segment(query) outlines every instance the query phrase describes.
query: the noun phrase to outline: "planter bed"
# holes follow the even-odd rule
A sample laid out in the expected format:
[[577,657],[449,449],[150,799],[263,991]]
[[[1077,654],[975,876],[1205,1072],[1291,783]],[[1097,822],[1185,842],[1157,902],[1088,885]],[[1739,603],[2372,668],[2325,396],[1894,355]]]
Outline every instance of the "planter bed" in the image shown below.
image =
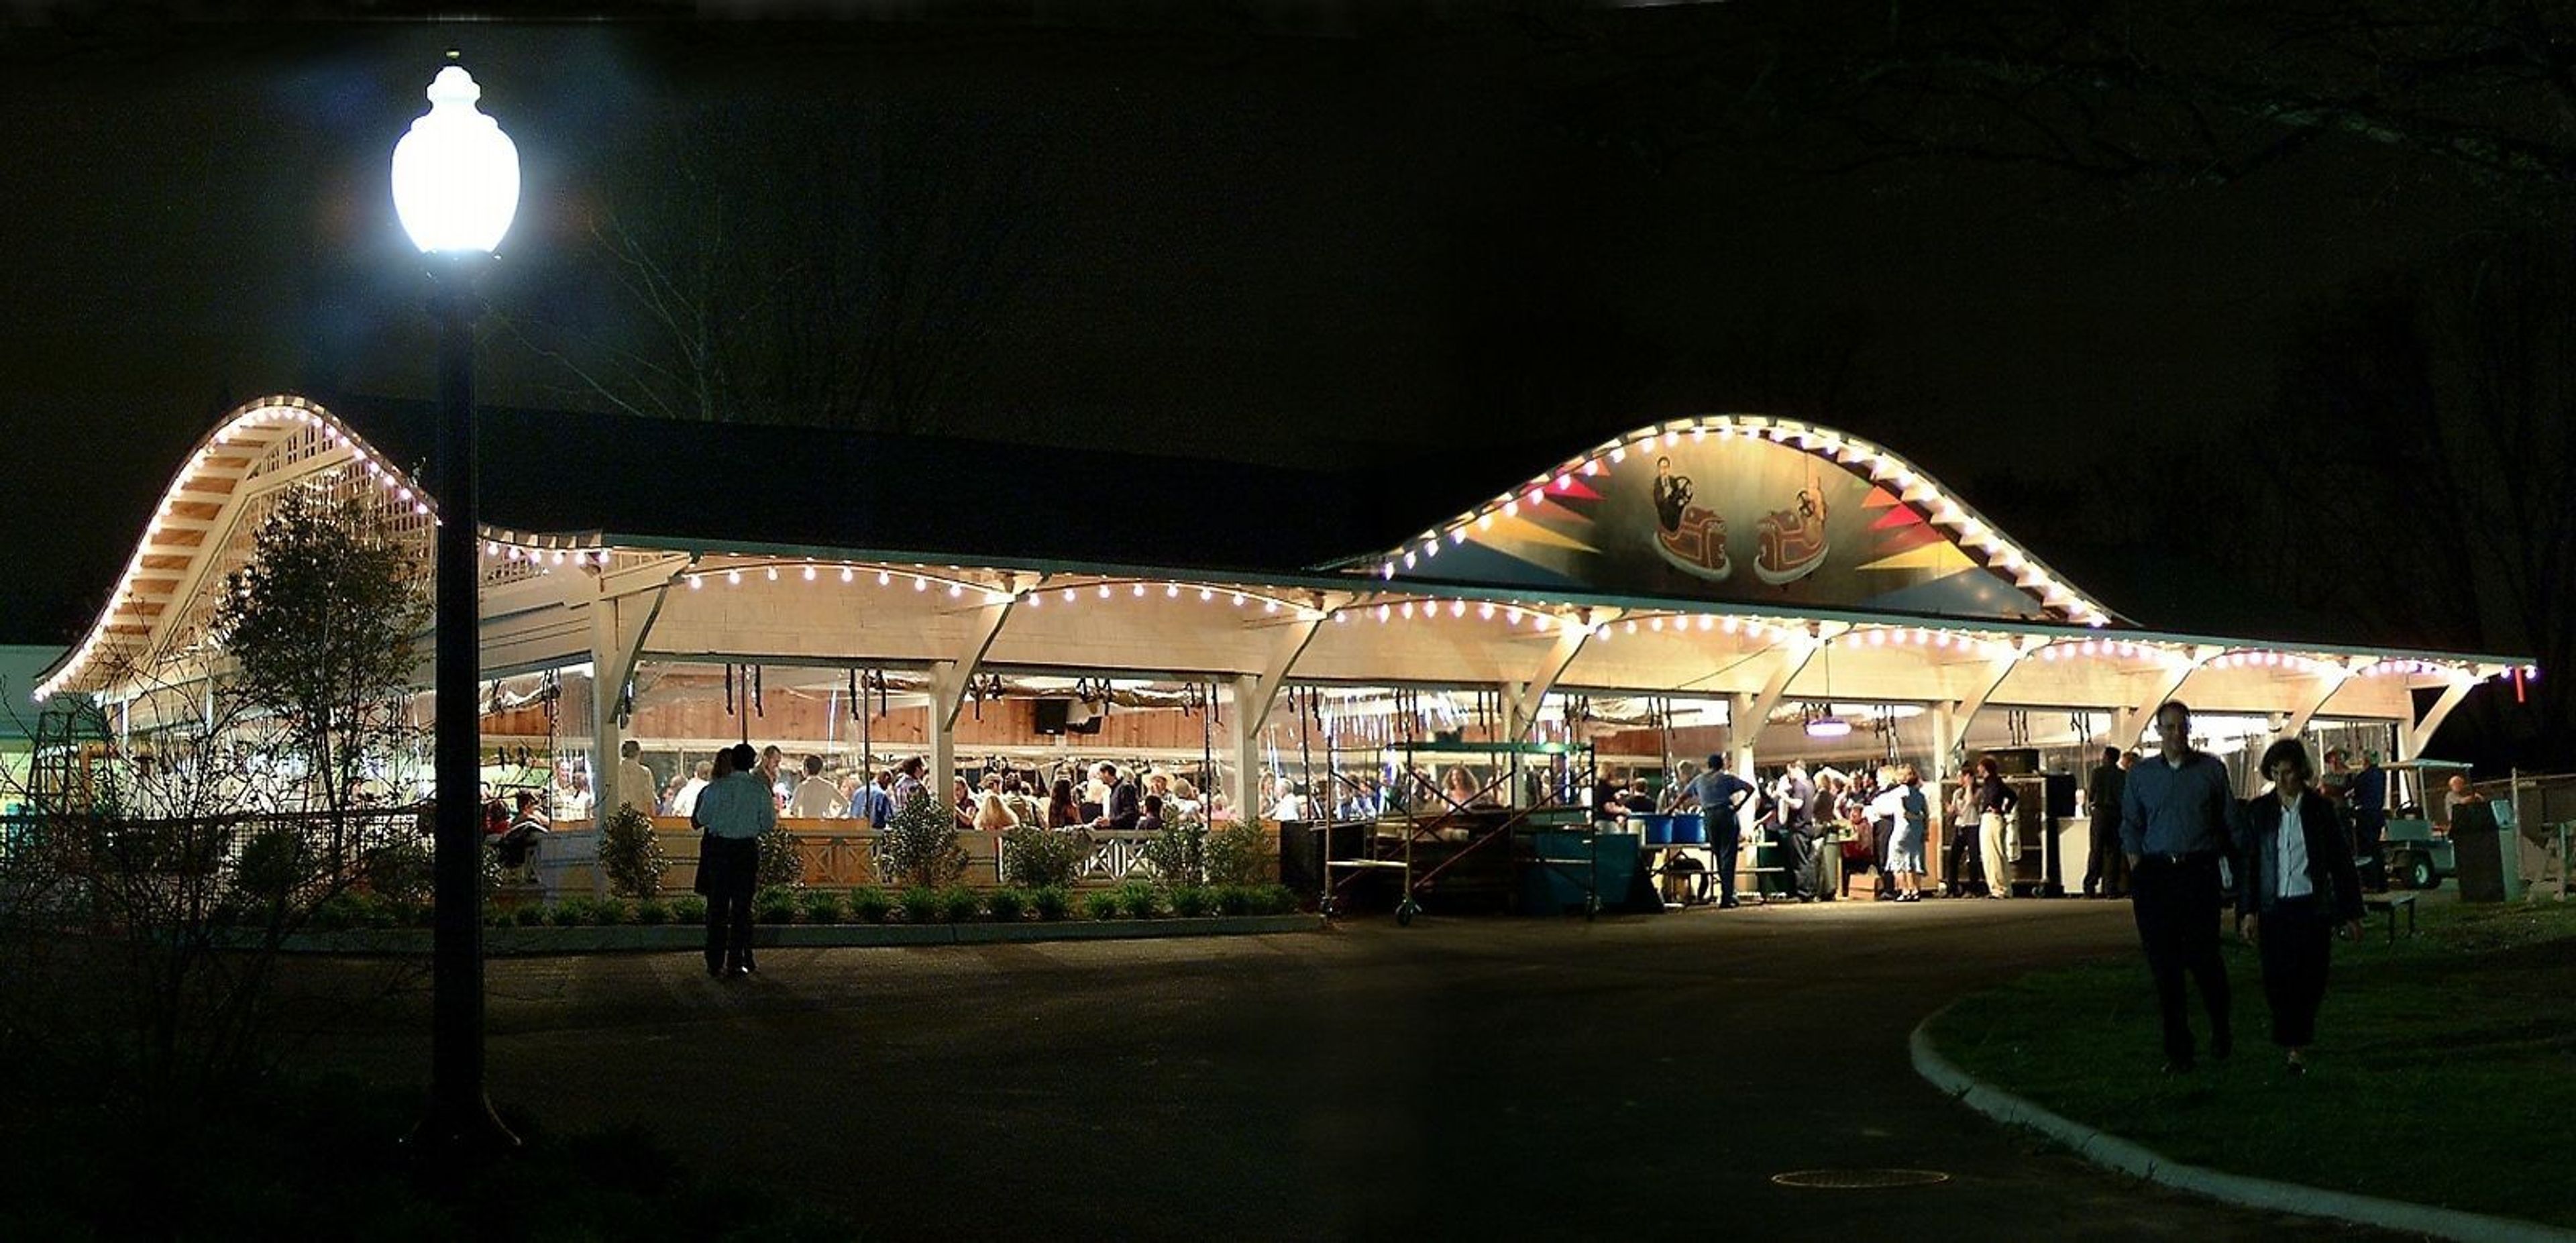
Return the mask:
[[[1324,921],[1309,913],[1226,917],[911,924],[755,925],[752,943],[757,947],[806,948],[968,944],[1225,935],[1252,935],[1319,931]],[[500,956],[696,950],[704,946],[704,927],[698,924],[652,925],[497,927],[482,930],[486,956]],[[281,948],[286,952],[373,955],[425,955],[430,952],[433,932],[422,927],[301,932],[287,937]],[[256,944],[257,933],[244,930],[220,937],[220,943],[245,947]]]

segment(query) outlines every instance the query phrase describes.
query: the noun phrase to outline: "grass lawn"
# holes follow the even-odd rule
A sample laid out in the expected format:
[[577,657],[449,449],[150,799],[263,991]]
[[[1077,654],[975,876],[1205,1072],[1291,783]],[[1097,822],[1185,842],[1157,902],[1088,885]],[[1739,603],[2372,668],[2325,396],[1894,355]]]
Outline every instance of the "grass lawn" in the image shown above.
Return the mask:
[[[2383,916],[2372,915],[2360,944],[2338,943],[2308,1076],[2290,1077],[2270,1041],[2255,950],[2231,937],[2227,949],[2238,1052],[2228,1063],[2204,1059],[2191,1076],[2163,1077],[2155,1004],[2143,960],[2135,955],[2039,973],[1963,1000],[1931,1028],[1935,1045],[1960,1068],[2063,1116],[2107,1130],[2182,1162],[2305,1184],[2576,1227],[2576,1204],[2563,1169],[2565,1138],[2576,1119],[2576,902],[2464,906],[2446,892],[2421,897],[2419,937],[2386,943]],[[2208,1038],[2193,995],[2195,1033]]]

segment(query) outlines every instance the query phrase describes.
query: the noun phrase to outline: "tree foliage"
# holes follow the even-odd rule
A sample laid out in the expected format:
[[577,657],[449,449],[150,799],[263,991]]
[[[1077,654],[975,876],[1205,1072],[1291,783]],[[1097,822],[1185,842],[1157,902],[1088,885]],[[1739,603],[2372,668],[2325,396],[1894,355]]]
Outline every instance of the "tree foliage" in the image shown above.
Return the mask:
[[590,304],[524,309],[507,323],[512,339],[550,364],[568,397],[650,417],[917,432],[938,430],[992,332],[995,310],[1014,295],[1030,267],[1028,234],[1045,212],[1033,188],[1046,158],[1033,142],[970,112],[836,94],[840,120],[829,126],[781,127],[775,115],[731,101],[676,104],[644,132],[644,150],[602,169],[600,197],[586,219],[587,248],[551,286],[603,294]]
[[271,1069],[294,1049],[295,1037],[406,984],[416,968],[396,960],[348,972],[341,988],[282,998],[280,947],[324,909],[356,892],[408,907],[425,899],[427,828],[417,807],[360,807],[349,797],[359,777],[390,777],[389,791],[408,787],[397,769],[421,741],[406,704],[414,635],[424,617],[415,564],[360,509],[293,487],[257,532],[248,566],[227,581],[215,625],[222,652],[115,654],[100,674],[122,697],[115,710],[81,695],[52,700],[34,731],[46,755],[7,798],[30,809],[0,853],[0,1027],[12,1057],[49,1074],[97,1076],[145,1095],[198,1092]]
[[936,889],[950,885],[964,875],[972,860],[957,840],[956,821],[951,809],[925,790],[915,790],[909,800],[892,815],[878,846],[887,882],[901,886]]
[[430,615],[421,564],[408,548],[372,521],[359,501],[335,498],[321,487],[287,489],[257,532],[249,561],[230,575],[213,625],[236,668],[228,689],[250,707],[273,715],[327,807],[345,807],[355,786],[395,744],[416,731],[409,716],[416,664],[415,640]]

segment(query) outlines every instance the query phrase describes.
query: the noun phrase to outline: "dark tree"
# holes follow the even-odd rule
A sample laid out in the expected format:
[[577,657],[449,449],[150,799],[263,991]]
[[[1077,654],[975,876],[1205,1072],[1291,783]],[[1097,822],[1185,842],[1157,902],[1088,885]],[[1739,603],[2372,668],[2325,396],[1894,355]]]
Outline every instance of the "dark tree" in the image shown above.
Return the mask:
[[564,399],[650,417],[849,427],[898,432],[938,430],[990,343],[997,312],[1027,275],[1032,225],[1048,212],[1034,191],[1044,158],[1025,137],[975,115],[924,104],[893,105],[843,97],[814,101],[821,122],[729,102],[680,107],[623,158],[599,161],[596,195],[579,210],[580,253],[531,289],[549,300],[515,312],[503,337],[541,357]]

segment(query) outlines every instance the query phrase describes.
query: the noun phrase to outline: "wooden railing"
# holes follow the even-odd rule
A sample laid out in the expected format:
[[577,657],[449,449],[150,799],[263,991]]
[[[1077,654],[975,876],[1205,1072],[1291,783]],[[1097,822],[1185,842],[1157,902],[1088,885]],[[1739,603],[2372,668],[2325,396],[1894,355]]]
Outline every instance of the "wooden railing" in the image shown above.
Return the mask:
[[[844,888],[873,885],[891,887],[880,857],[881,830],[854,827],[845,819],[783,821],[796,840],[806,886]],[[1145,831],[1089,830],[1092,848],[1077,874],[1076,885],[1104,886],[1155,874],[1144,858],[1144,848],[1156,835]],[[700,835],[677,818],[661,817],[655,820],[656,836],[671,867],[661,880],[665,891],[686,892],[694,883]],[[1001,833],[960,830],[957,839],[972,861],[962,883],[977,887],[998,887],[1003,883]],[[1275,834],[1269,854],[1276,855]]]

